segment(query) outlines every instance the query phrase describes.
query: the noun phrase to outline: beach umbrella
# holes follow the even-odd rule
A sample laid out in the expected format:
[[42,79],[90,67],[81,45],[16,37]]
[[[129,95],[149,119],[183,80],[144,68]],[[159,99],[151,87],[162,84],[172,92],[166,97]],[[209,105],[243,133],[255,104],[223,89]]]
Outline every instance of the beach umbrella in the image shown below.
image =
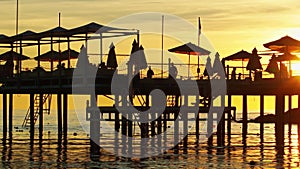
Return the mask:
[[285,36],[277,40],[267,43],[263,44],[263,46],[270,49],[274,51],[279,51],[292,52],[299,51],[300,49],[300,41],[296,40],[297,39],[292,38],[289,36]]
[[251,71],[252,70],[256,71],[258,69],[262,69],[262,64],[261,66],[260,60],[261,56],[260,58],[257,53],[257,49],[255,47],[252,52],[252,56],[249,58],[248,65],[247,63],[246,69]]
[[218,74],[221,78],[225,77],[224,70],[224,68],[220,60],[220,56],[218,52],[217,52],[215,56],[214,62],[213,65],[212,69],[213,67],[213,72],[214,74]]
[[276,60],[275,54],[273,54],[271,60],[270,58],[269,63],[265,71],[273,74],[277,74],[279,72],[279,68]]
[[131,54],[129,60],[130,63],[135,64],[137,62],[137,58],[138,56],[133,53],[137,52],[139,50],[139,46],[135,39],[134,40],[132,44]]
[[140,49],[136,52],[138,55],[138,56],[137,60],[136,65],[138,69],[139,70],[144,69],[148,67],[145,55],[143,46],[142,45],[138,48]]
[[6,52],[2,54],[0,54],[0,60],[1,60],[5,61],[10,60],[11,56],[13,59],[13,60],[17,61],[18,60],[26,60],[30,59],[29,57],[22,54],[22,55],[14,51],[9,51],[7,52]]
[[290,61],[300,60],[300,58],[299,57],[288,52],[289,53],[285,53],[278,55],[278,57],[276,59],[277,62]]
[[212,70],[211,59],[212,58],[208,57],[207,58],[205,69],[203,74],[205,75],[203,76],[211,76]]
[[[242,68],[243,66],[242,72],[244,75],[244,61],[248,61],[252,56],[252,54],[246,51],[242,50],[238,52],[228,56],[222,59],[223,62],[225,63],[225,61],[242,61]],[[225,64],[223,65],[225,66]]]
[[[190,55],[199,55],[197,56],[205,55],[209,55],[211,52],[203,48],[199,47],[196,45],[190,42],[185,44],[184,44],[180,46],[169,49],[168,51],[171,52],[182,54],[187,54],[189,58],[188,65],[188,76],[189,78],[190,64]],[[199,68],[199,65],[198,66]]]
[[36,60],[41,61],[58,61],[58,59],[60,55],[60,53],[56,51],[52,50],[54,51],[49,51],[33,58]]
[[62,52],[61,52],[60,56],[60,60],[62,61],[72,59],[77,59],[79,55],[79,52],[76,51],[72,49],[68,50],[66,50]]
[[132,48],[130,57],[129,62],[131,64],[135,66],[135,71],[138,72],[139,70],[147,68],[147,64],[145,56],[144,49],[141,45],[139,48],[139,44],[138,44],[135,39],[132,44]]
[[107,67],[109,67],[115,69],[118,67],[116,56],[115,49],[115,47],[113,43],[111,43],[111,44],[107,60]]

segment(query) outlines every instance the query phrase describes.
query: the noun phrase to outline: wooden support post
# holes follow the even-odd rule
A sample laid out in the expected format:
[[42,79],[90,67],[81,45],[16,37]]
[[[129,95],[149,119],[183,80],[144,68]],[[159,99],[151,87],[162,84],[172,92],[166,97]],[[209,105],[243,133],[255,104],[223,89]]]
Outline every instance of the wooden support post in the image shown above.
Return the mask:
[[9,94],[9,138],[12,139],[13,124],[13,94]]
[[133,132],[133,123],[132,121],[133,117],[132,112],[128,112],[128,116],[126,117],[128,117],[127,121],[128,133],[128,152],[127,152],[129,157],[133,156],[132,155],[132,148]]
[[277,119],[275,125],[275,132],[276,142],[276,146],[279,151],[278,154],[281,154],[282,156],[283,152],[282,152],[284,145],[284,123],[282,119],[284,118],[284,95],[282,94],[277,94],[276,96],[276,100],[275,113],[277,117]]
[[[224,112],[219,112],[218,110],[217,114],[219,122],[217,128],[217,145],[221,147],[224,146],[225,142],[224,144],[225,132],[225,116]],[[225,96],[220,96],[221,98],[221,107],[225,107]]]
[[43,137],[43,96],[44,96],[43,94],[39,94],[39,140],[41,141]]
[[[182,153],[187,154],[188,140],[188,112],[182,112],[183,124],[183,128],[184,140],[183,144],[184,143],[183,145],[184,149],[183,147],[184,152]],[[185,95],[184,98],[184,105],[187,109],[188,105],[188,95]]]
[[68,94],[63,94],[63,132],[65,142],[67,140],[68,124]]
[[92,112],[90,112],[90,150],[90,157],[92,161],[99,161],[100,153],[100,113],[97,106],[97,95],[93,94],[91,94],[90,99]]
[[35,119],[34,115],[35,111],[34,113],[34,99],[35,95],[34,94],[30,94],[30,140],[34,140],[34,124],[35,126],[34,121],[34,117]]
[[[212,111],[208,112],[207,119],[207,129],[208,145],[209,147],[213,146],[213,115],[215,112],[215,110],[210,110]],[[211,102],[211,98],[209,98],[209,105],[208,103],[209,107],[212,103]]]
[[[115,113],[115,127],[114,125],[115,131],[115,138],[114,143],[115,147],[114,151],[116,156],[116,160],[118,160],[119,150],[119,136],[120,124],[119,113],[117,110]],[[115,95],[114,104],[115,107],[118,107],[119,105],[119,96],[117,95]]]
[[62,134],[62,99],[61,94],[57,94],[57,117],[58,133],[58,140],[61,140]]
[[243,123],[242,126],[242,130],[243,144],[246,145],[246,139],[247,135],[248,123],[247,118],[248,118],[247,114],[248,116],[247,100],[247,95],[243,95],[243,109],[242,116],[243,120],[242,118]]
[[229,111],[227,113],[227,140],[229,146],[231,143],[231,114],[232,100],[232,96],[230,95],[228,95],[228,105]]
[[[121,123],[122,127],[121,129],[122,137],[122,154],[124,155],[126,154],[127,144],[127,118],[126,120],[127,116],[124,114],[122,114],[122,120],[121,118],[122,124]],[[121,98],[122,100],[122,106],[123,108],[127,106],[127,99],[125,94],[124,93],[121,97],[123,98]]]
[[[178,154],[179,152],[179,144],[178,146],[179,142],[179,112],[174,112],[174,154]],[[178,107],[180,106],[179,101],[179,97],[181,96],[176,96],[175,101],[175,106]]]
[[[292,108],[292,96],[290,95],[288,95],[288,110],[291,110]],[[291,135],[291,127],[292,129],[291,123],[288,123],[288,133],[290,137]],[[289,114],[288,117],[288,121],[291,121],[291,118]]]
[[[260,95],[260,115],[261,117],[264,116],[264,95]],[[260,135],[261,145],[264,141],[264,124],[262,121],[260,124]]]
[[7,133],[7,94],[4,93],[3,96],[3,143],[6,143]]

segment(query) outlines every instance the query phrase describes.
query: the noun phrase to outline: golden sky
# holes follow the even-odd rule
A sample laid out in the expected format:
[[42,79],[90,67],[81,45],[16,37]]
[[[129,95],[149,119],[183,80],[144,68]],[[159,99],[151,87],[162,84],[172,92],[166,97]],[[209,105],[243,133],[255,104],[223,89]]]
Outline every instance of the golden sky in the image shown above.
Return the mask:
[[[46,30],[57,26],[58,22],[58,12],[62,12],[62,26],[68,28],[72,28],[94,21],[104,25],[123,16],[143,12],[162,12],[179,16],[197,26],[197,18],[201,16],[202,26],[202,31],[214,46],[220,53],[222,58],[243,49],[250,51],[256,46],[259,50],[264,50],[263,43],[275,40],[283,36],[288,35],[300,39],[300,0],[294,0],[277,1],[271,0],[251,0],[246,1],[236,0],[189,0],[185,1],[173,0],[138,0],[128,0],[124,1],[120,0],[109,1],[101,0],[54,0],[50,1],[32,0],[19,0],[20,10],[19,33],[29,29],[38,32]],[[0,30],[0,34],[13,35],[15,32],[15,16],[16,0],[0,0],[0,17],[1,23]]]

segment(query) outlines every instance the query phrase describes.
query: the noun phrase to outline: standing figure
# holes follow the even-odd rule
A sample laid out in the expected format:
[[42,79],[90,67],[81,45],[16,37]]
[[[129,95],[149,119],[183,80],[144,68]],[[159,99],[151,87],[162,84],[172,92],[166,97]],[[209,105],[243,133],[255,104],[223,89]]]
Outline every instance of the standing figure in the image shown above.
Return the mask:
[[169,72],[170,76],[169,77],[173,76],[173,78],[176,78],[178,73],[176,66],[175,68],[173,61],[170,66]]
[[232,80],[236,80],[236,67],[234,67],[231,74],[231,78]]
[[147,72],[147,77],[148,79],[152,79],[152,77],[154,74],[153,69],[152,71],[151,66],[149,66],[149,68]]

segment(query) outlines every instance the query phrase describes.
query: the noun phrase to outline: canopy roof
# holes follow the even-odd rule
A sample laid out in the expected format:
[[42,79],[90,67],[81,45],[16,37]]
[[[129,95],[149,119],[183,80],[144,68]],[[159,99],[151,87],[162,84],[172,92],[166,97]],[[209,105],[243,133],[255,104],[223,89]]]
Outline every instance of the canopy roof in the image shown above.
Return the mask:
[[12,44],[17,41],[40,40],[44,38],[49,38],[53,37],[60,38],[66,38],[70,37],[79,38],[79,37],[74,35],[85,34],[89,34],[94,33],[101,28],[103,28],[104,29],[100,31],[104,33],[107,32],[114,30],[120,32],[113,32],[115,33],[119,33],[118,37],[119,36],[125,36],[130,35],[137,34],[137,30],[116,28],[104,26],[94,22],[92,22],[85,25],[70,29],[67,29],[59,26],[42,32],[36,33],[30,30],[28,30],[20,34],[16,35],[10,37],[5,35],[0,35],[0,43],[3,44]]
[[17,53],[14,51],[9,51],[7,52],[6,52],[0,55],[0,60],[2,60],[6,61],[10,59],[12,56],[13,58],[13,60],[25,60],[30,59],[28,56],[22,55],[18,53]]
[[[64,51],[60,53],[56,51],[49,51],[39,56],[37,56],[34,58],[35,60],[46,61],[60,61],[58,60],[62,61],[67,60],[69,59],[69,50],[65,50],[67,51]],[[71,49],[70,52],[70,59],[75,59],[78,58],[79,53],[76,51]]]
[[300,60],[300,58],[297,56],[290,53],[285,53],[281,55],[280,55],[276,58],[275,58],[277,62],[285,61]]
[[209,55],[211,52],[196,45],[190,42],[188,43],[187,43],[183,45],[170,49],[167,51],[171,52],[183,54],[194,55]]
[[[228,61],[235,61],[248,60],[254,55],[246,51],[242,50],[238,52],[224,58],[223,59],[223,60]],[[261,58],[260,56],[259,58]]]
[[300,49],[300,41],[296,40],[297,39],[292,38],[289,36],[285,36],[277,40],[264,44],[262,45],[265,47],[275,51],[284,51],[288,52],[299,51]]

